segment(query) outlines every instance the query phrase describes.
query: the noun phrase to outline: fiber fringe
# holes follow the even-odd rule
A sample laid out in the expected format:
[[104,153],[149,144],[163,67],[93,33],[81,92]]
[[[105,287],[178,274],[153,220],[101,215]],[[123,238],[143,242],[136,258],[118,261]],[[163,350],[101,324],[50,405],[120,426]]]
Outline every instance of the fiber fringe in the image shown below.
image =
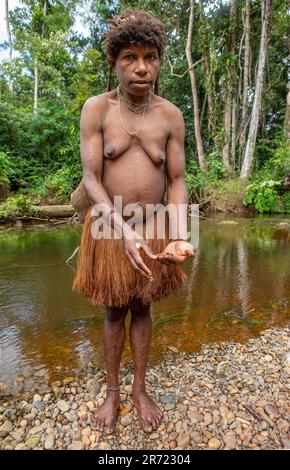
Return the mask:
[[[140,255],[153,274],[153,281],[149,282],[142,275],[135,271],[126,256],[122,240],[114,239],[94,239],[91,234],[91,226],[94,221],[89,210],[84,223],[78,260],[77,273],[73,283],[73,289],[87,296],[93,305],[114,307],[119,307],[130,304],[134,300],[138,300],[145,304],[162,299],[173,293],[177,292],[182,286],[186,278],[184,273],[178,265],[165,265],[157,260],[152,260],[140,249]],[[149,239],[148,244],[155,253],[161,253],[170,241],[166,239]]]

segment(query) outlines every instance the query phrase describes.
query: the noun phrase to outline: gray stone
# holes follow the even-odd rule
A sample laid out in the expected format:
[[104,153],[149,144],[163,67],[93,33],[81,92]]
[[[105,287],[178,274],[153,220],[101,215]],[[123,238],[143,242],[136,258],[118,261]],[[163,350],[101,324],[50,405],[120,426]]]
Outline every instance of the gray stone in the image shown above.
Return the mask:
[[14,441],[19,442],[22,440],[24,433],[24,429],[18,429],[14,431],[10,433],[10,434]]
[[232,450],[237,448],[237,441],[236,437],[234,433],[228,432],[230,433],[226,433],[223,437],[223,440],[227,450]]
[[84,449],[84,445],[82,441],[75,441],[71,443],[67,448],[69,450],[82,450]]
[[53,433],[49,433],[46,438],[45,440],[44,447],[47,450],[53,449],[55,440],[55,437]]
[[122,416],[120,421],[123,426],[126,427],[132,423],[133,419],[131,414],[129,413],[125,414],[127,415]]
[[190,442],[190,435],[189,433],[186,433],[179,435],[177,439],[177,447],[181,449],[186,449],[188,446]]
[[174,397],[170,395],[165,395],[160,397],[160,401],[165,404],[170,404],[174,403]]
[[12,431],[13,427],[12,423],[10,421],[6,420],[2,425],[0,428],[0,437],[4,438]]
[[38,412],[39,411],[43,411],[45,407],[45,405],[40,401],[36,401],[35,400],[34,405]]
[[70,407],[69,403],[63,400],[59,400],[56,404],[56,405],[60,411],[64,413],[65,412],[67,412],[70,408]]

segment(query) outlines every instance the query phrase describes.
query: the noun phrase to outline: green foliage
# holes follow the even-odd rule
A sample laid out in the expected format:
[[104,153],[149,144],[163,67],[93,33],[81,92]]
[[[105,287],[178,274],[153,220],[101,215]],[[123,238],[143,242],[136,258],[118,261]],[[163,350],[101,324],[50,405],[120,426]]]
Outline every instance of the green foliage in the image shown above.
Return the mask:
[[7,154],[4,152],[0,152],[0,185],[5,186],[3,187],[8,187],[9,183],[9,160]]
[[290,193],[286,193],[285,195],[284,193],[283,200],[284,204],[285,212],[290,214]]
[[81,178],[81,170],[79,167],[79,171],[75,172],[73,168],[64,167],[58,170],[52,175],[49,176],[45,181],[46,187],[48,188],[49,192],[53,194],[59,202],[68,202],[69,196],[75,188],[77,184]]
[[5,202],[0,204],[0,220],[11,219],[21,216],[26,215],[33,215],[36,213],[36,209],[33,207],[33,203],[30,198],[22,194],[20,194],[8,198]]
[[271,155],[260,170],[255,172],[252,177],[252,182],[246,189],[246,196],[243,203],[246,205],[252,204],[259,213],[276,212],[285,212],[289,213],[289,195],[283,193],[282,181],[290,170],[290,161],[289,144],[279,131],[276,136],[274,144],[276,148],[272,148]]
[[[230,2],[213,2],[209,0],[194,3],[195,10],[192,43],[192,59],[196,62],[195,73],[201,123],[201,130],[208,169],[206,173],[199,169],[194,131],[193,101],[189,73],[184,74],[188,67],[184,50],[187,38],[190,2],[166,0],[159,2],[151,0],[94,0],[48,0],[46,15],[41,0],[22,0],[9,16],[15,53],[12,63],[4,59],[0,64],[0,183],[13,191],[37,201],[45,197],[65,201],[81,179],[79,143],[79,120],[82,107],[87,98],[105,91],[108,75],[108,63],[101,47],[102,35],[107,28],[106,21],[125,8],[147,10],[164,22],[168,37],[168,48],[160,70],[160,95],[177,105],[183,111],[186,127],[186,185],[191,197],[208,198],[207,186],[211,185],[223,191],[227,182],[221,153],[225,135],[224,113],[225,97],[228,80],[233,79],[232,91],[237,103],[237,135],[241,122],[241,105],[242,83],[237,83],[242,74],[244,46],[243,37],[244,2],[238,2],[236,30],[230,20]],[[273,0],[272,4],[267,61],[260,122],[254,160],[254,171],[246,198],[261,212],[272,210],[288,210],[289,198],[279,185],[289,168],[289,149],[281,132],[284,122],[286,100],[287,10],[286,0]],[[254,78],[248,92],[252,98],[255,86],[255,68],[259,52],[261,24],[261,2],[254,1],[251,5],[251,45],[252,63],[249,75]],[[90,35],[77,34],[74,29],[76,9]],[[33,113],[36,64],[39,78],[38,107],[37,114]],[[235,159],[237,163],[242,154],[238,139]],[[230,51],[229,44],[233,36],[236,42],[234,50]],[[182,78],[170,73],[169,58],[175,74],[181,74]],[[8,88],[12,80],[13,94]],[[1,44],[0,48],[6,49],[8,44]],[[247,111],[251,112],[252,100]]]
[[263,181],[258,181],[251,184],[246,188],[246,196],[243,202],[245,206],[252,204],[259,213],[276,212],[284,212],[283,207],[280,206],[278,202],[280,197],[281,182],[270,179]]
[[198,163],[196,159],[191,159],[186,163],[185,182],[189,194],[191,198],[194,190],[198,192],[200,198],[204,197],[204,190],[207,185],[212,184],[219,185],[222,178],[226,176],[226,170],[221,161],[221,156],[219,152],[213,152],[208,155],[207,160],[208,165],[207,172],[203,172],[200,168]]

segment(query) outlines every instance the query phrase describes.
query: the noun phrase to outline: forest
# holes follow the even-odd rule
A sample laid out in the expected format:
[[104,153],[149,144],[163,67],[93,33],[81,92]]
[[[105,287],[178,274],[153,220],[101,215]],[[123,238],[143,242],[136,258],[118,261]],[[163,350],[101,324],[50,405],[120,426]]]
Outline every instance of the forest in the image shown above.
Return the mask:
[[0,220],[4,221],[12,215],[33,214],[36,204],[60,204],[69,202],[69,196],[82,179],[79,144],[79,123],[82,106],[88,98],[106,91],[108,76],[108,63],[102,47],[103,36],[108,20],[125,8],[147,10],[164,22],[168,37],[168,46],[161,66],[159,94],[179,107],[183,111],[186,128],[186,185],[192,202],[199,203],[201,208],[211,205],[219,198],[239,199],[243,205],[258,213],[290,213],[290,163],[289,148],[290,88],[287,101],[287,58],[289,51],[287,0],[164,0],[160,2],[149,0],[126,1],[122,0],[19,0],[17,8],[10,9],[9,0],[4,0],[7,38],[0,46],[6,55],[0,64]]

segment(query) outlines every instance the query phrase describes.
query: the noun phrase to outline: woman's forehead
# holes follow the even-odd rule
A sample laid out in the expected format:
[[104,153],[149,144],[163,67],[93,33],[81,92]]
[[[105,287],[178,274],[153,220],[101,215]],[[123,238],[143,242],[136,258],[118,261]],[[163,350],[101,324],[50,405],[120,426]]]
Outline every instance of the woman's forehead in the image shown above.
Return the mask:
[[146,44],[136,44],[134,45],[129,45],[125,47],[122,48],[120,52],[124,53],[128,51],[133,52],[143,53],[146,52],[157,52],[157,47],[155,46],[150,45]]

